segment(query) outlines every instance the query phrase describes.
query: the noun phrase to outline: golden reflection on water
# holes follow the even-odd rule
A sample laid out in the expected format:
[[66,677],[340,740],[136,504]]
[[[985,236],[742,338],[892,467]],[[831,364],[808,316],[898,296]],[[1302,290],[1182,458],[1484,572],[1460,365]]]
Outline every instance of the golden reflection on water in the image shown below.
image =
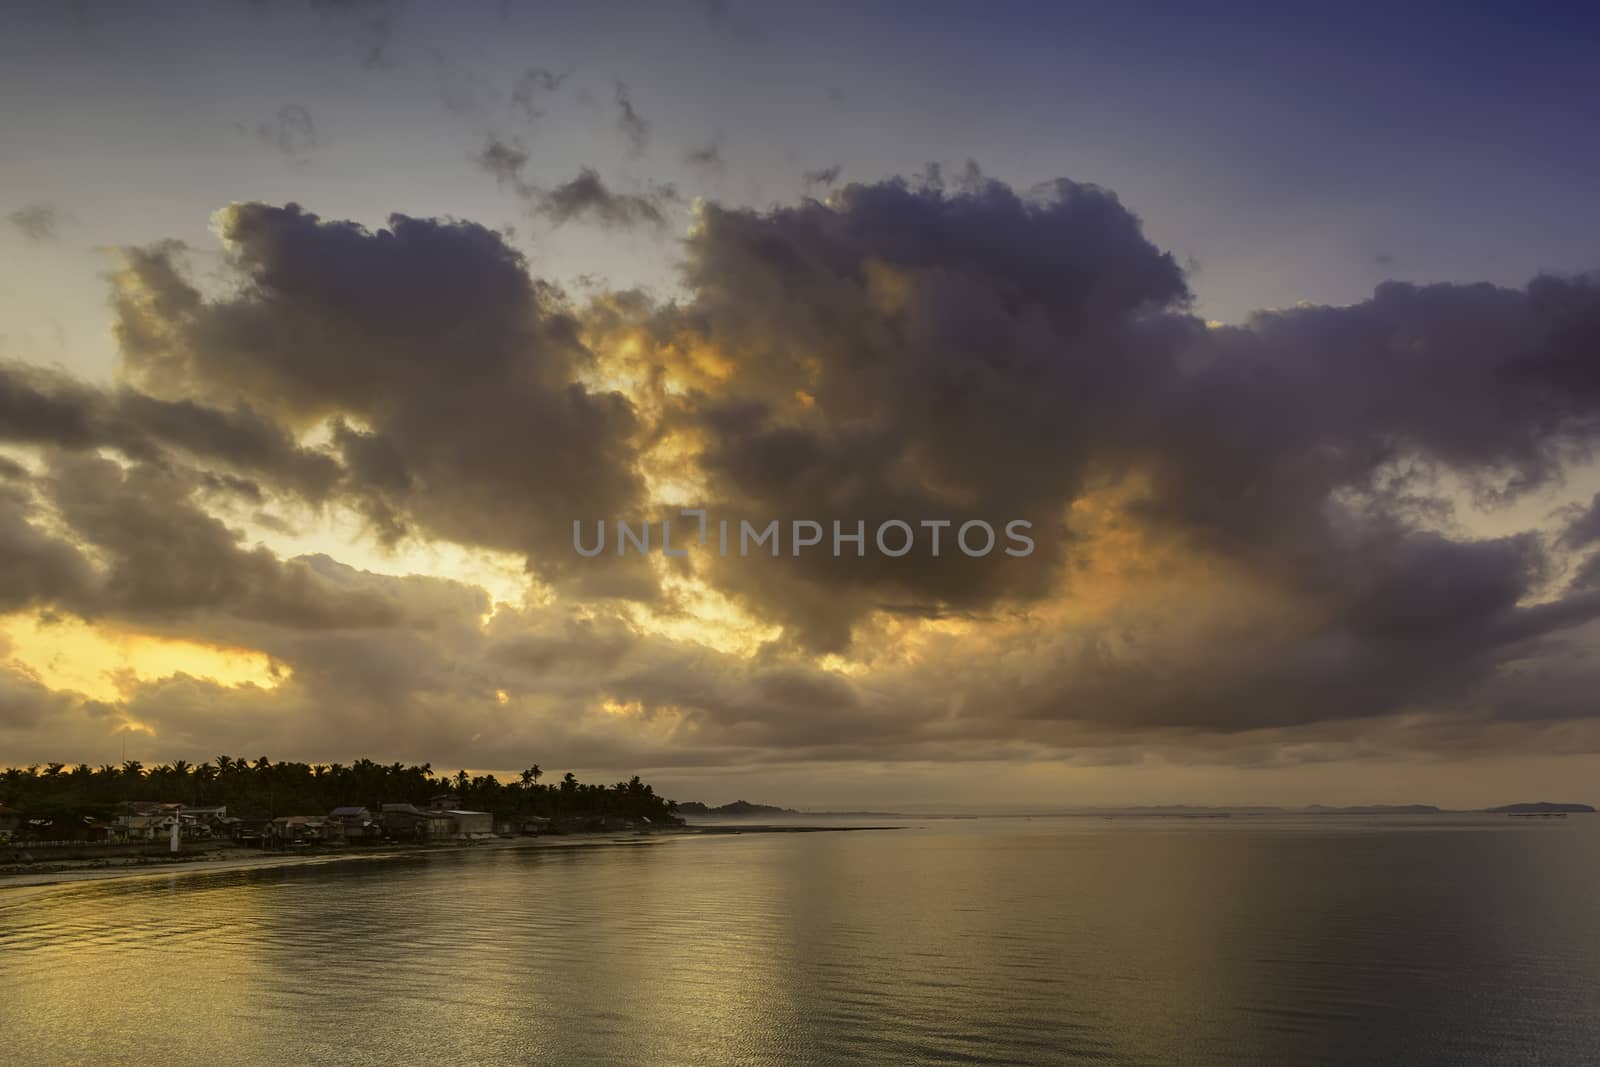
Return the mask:
[[909,1063],[1410,1063],[1599,1062],[1600,1028],[1589,999],[1600,984],[1600,923],[1583,887],[1600,883],[1600,823],[1533,827],[1496,822],[1200,824],[1079,820],[930,822],[888,832],[665,838],[607,847],[438,853],[390,861],[0,890],[0,1013],[13,1062],[269,1063],[560,1062],[667,1064]]

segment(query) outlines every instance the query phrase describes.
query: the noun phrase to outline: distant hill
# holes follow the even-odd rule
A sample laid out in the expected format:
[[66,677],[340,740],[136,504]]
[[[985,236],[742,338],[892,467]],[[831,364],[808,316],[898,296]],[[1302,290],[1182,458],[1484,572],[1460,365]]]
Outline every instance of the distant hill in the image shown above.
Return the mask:
[[1413,814],[1440,814],[1443,810],[1433,805],[1414,804],[1410,805],[1366,805],[1335,807],[1312,805],[1305,809],[1308,812],[1322,814],[1366,815]]
[[1586,804],[1573,803],[1530,802],[1532,803],[1518,803],[1486,809],[1487,813],[1500,814],[1544,814],[1567,813],[1595,813],[1597,808]]
[[755,804],[742,800],[737,800],[731,803],[711,808],[700,802],[680,802],[675,809],[678,815],[693,816],[751,817],[757,816],[798,815],[797,811],[776,806]]

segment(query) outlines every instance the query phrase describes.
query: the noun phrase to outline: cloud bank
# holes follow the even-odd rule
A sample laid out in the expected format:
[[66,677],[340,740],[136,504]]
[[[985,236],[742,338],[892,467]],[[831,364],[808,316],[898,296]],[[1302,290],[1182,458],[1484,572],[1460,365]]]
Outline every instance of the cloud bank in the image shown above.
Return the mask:
[[[295,205],[232,204],[214,220],[226,259],[226,283],[201,283],[174,242],[127,250],[110,284],[121,363],[116,386],[13,362],[0,368],[0,603],[8,613],[250,652],[271,664],[270,676],[239,685],[189,673],[121,678],[113,701],[58,686],[19,658],[0,672],[0,746],[12,760],[59,758],[131,729],[173,756],[261,750],[293,758],[347,750],[509,768],[529,761],[600,767],[718,767],[822,761],[1172,760],[1241,765],[1493,751],[1593,751],[1599,505],[1474,533],[1468,506],[1506,515],[1589,465],[1600,419],[1600,281],[1541,276],[1522,288],[1387,283],[1355,306],[1278,309],[1223,327],[1192,316],[1185,273],[1110,190],[1064,180],[1023,193],[973,171],[952,188],[937,179],[843,185],[827,198],[758,211],[701,203],[682,247],[682,295],[600,290],[579,301],[535,276],[499,233],[467,221],[392,216],[381,230],[322,218]],[[573,520],[658,520],[687,506],[748,519],[1031,521],[1038,550],[1023,559],[916,549],[905,556],[577,555]],[[354,516],[372,546],[450,546],[516,560],[524,593],[506,601],[464,577],[377,574],[316,551],[290,556],[264,547],[266,513],[290,536],[327,515]],[[547,191],[526,181],[526,152],[496,140],[478,162],[555,222],[661,226],[664,194],[618,194],[591,171]],[[618,87],[619,124],[641,148],[648,131]],[[526,107],[559,83],[533,78]]]

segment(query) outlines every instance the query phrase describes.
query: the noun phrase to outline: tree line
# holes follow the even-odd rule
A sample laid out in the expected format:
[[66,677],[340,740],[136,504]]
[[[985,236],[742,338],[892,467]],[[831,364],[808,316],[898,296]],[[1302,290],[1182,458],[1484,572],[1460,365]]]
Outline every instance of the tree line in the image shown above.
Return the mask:
[[366,806],[376,813],[383,803],[408,803],[424,806],[441,794],[452,794],[461,807],[503,815],[552,817],[608,815],[659,820],[671,815],[675,805],[637,777],[610,785],[581,783],[571,772],[548,784],[538,764],[525,769],[514,781],[502,782],[493,775],[435,773],[431,765],[382,764],[364,758],[347,765],[245,759],[225,755],[197,765],[183,760],[147,767],[135,760],[101,766],[52,764],[9,768],[0,773],[0,803],[34,816],[110,815],[118,803],[132,801],[175,802],[197,807],[226,805],[230,816],[268,818],[286,815],[323,814],[339,806]]

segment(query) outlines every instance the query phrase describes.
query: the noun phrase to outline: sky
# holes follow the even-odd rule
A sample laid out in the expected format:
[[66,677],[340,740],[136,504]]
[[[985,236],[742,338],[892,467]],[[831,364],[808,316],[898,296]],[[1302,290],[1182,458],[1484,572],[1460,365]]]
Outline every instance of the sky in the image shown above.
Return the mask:
[[[1600,247],[1600,73],[1591,56],[1600,20],[1576,7],[1266,6],[670,3],[641,5],[242,0],[234,3],[11,4],[0,21],[0,763],[373,758],[510,774],[532,763],[606,781],[638,773],[679,799],[908,810],[1040,810],[1088,805],[1596,801],[1600,616]],[[780,523],[780,553],[718,551],[716,522]],[[654,524],[654,551],[617,553],[617,522]],[[979,521],[999,532],[994,551],[970,555],[949,539]],[[599,556],[578,552],[573,525],[613,534]],[[903,556],[873,540],[893,520],[913,536]],[[795,549],[794,523],[817,522],[823,544]],[[866,539],[831,552],[834,522]],[[659,551],[663,519],[686,556]]]

